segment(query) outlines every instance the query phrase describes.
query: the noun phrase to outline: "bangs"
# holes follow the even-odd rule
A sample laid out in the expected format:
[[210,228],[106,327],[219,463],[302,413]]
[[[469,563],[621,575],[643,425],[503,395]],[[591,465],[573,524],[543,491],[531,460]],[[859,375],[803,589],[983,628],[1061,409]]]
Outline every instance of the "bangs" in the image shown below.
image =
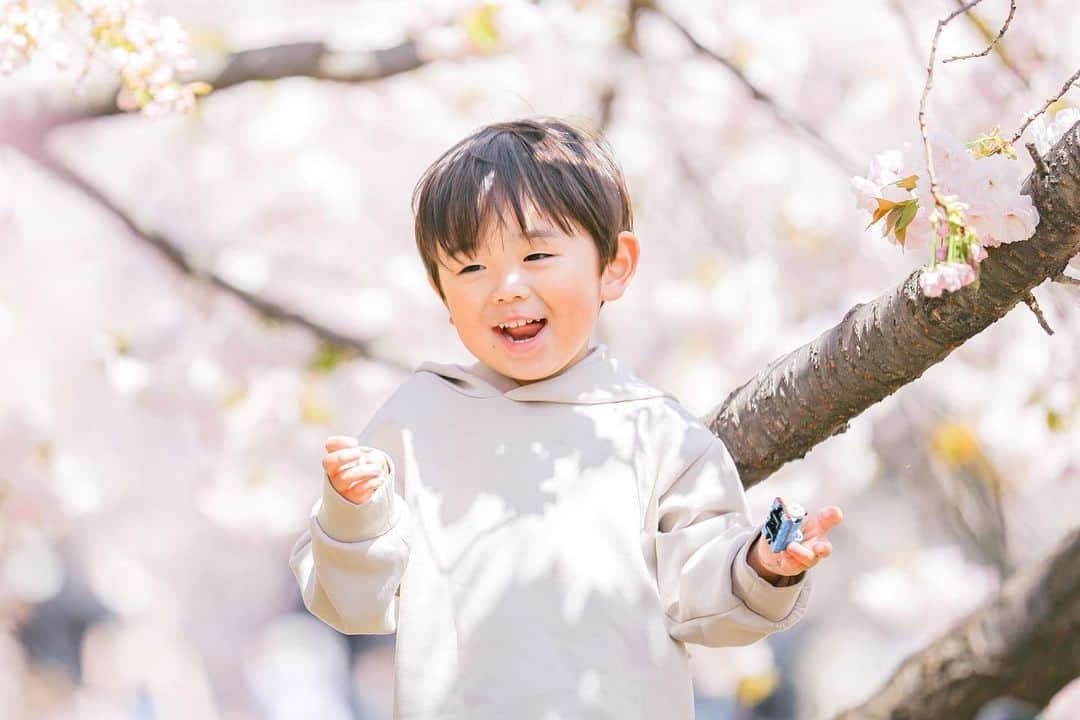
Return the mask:
[[531,206],[539,216],[551,222],[568,235],[583,230],[595,240],[603,268],[614,254],[618,231],[631,228],[632,219],[621,175],[611,159],[599,145],[599,140],[561,122],[545,124],[534,120],[492,125],[452,147],[423,174],[413,193],[417,247],[432,277],[437,282],[439,260],[443,257],[459,260],[475,256],[482,239],[495,230],[508,228],[511,218],[520,232],[526,231],[526,210]]

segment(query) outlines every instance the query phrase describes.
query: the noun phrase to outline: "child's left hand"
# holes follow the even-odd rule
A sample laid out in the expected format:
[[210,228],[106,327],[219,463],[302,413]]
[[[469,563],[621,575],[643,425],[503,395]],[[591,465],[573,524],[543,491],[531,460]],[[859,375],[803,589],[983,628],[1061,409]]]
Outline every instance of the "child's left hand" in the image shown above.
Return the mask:
[[774,553],[767,542],[759,534],[746,557],[751,566],[763,578],[775,585],[780,578],[798,575],[815,566],[819,560],[829,556],[832,550],[831,544],[827,537],[830,530],[838,525],[844,519],[840,508],[836,506],[827,506],[805,520],[802,526],[803,542],[791,542],[781,553]]

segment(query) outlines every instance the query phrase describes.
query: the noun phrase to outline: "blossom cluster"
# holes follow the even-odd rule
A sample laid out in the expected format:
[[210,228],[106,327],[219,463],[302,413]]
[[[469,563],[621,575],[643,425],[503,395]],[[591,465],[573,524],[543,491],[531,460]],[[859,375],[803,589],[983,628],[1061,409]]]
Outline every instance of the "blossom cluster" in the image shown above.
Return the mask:
[[156,19],[141,6],[141,0],[75,0],[91,24],[90,32],[98,47],[105,50],[109,60],[119,72],[123,85],[117,97],[118,106],[125,111],[140,110],[147,115],[156,115],[168,112],[188,112],[194,109],[196,96],[208,93],[210,86],[201,82],[183,84],[176,79],[176,74],[194,71],[196,64],[191,54],[188,35],[174,17]]
[[58,65],[63,65],[66,60],[63,49],[50,41],[60,26],[61,16],[55,9],[34,7],[26,0],[0,0],[0,76],[7,76],[28,63],[38,49],[45,46],[51,50]]
[[84,78],[92,58],[101,59],[119,74],[121,86],[116,98],[118,107],[125,111],[139,110],[146,115],[158,115],[168,112],[188,112],[194,109],[197,96],[207,94],[212,88],[205,82],[182,83],[176,75],[193,71],[197,65],[191,53],[188,35],[173,17],[156,18],[142,7],[142,0],[76,0],[58,5],[64,12],[52,8],[34,6],[30,0],[0,0],[0,74],[9,74],[27,63],[37,49],[47,46],[58,64],[66,64],[68,53],[66,45],[56,38],[62,24],[86,50],[86,64],[80,78]]
[[1031,198],[1020,193],[1021,181],[1020,169],[1010,144],[1001,139],[996,129],[966,145],[953,136],[943,133],[931,137],[931,154],[945,211],[934,202],[921,144],[908,143],[902,150],[890,150],[877,155],[872,162],[867,177],[855,177],[852,182],[858,205],[872,214],[871,224],[884,220],[883,237],[905,248],[930,249],[932,260],[919,279],[922,289],[927,296],[940,296],[944,290],[952,291],[977,282],[979,264],[987,255],[985,248],[1024,240],[1033,236],[1039,217]]

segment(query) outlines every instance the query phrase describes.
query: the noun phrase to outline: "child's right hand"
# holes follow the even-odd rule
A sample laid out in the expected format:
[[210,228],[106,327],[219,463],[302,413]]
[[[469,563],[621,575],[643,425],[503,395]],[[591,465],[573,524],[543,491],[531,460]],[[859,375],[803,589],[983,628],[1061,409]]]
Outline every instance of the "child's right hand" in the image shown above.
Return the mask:
[[338,493],[355,504],[364,504],[389,476],[389,462],[385,453],[378,449],[360,446],[357,439],[349,436],[330,436],[325,443],[327,454],[322,457],[322,464],[331,484]]

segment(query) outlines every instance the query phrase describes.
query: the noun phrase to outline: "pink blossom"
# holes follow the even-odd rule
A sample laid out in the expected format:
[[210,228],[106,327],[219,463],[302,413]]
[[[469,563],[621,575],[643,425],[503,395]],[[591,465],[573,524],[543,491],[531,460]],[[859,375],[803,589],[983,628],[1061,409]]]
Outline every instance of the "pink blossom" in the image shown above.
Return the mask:
[[1061,109],[1054,115],[1052,120],[1048,120],[1048,113],[1044,113],[1034,120],[1031,126],[1033,132],[1035,145],[1040,155],[1046,155],[1065,133],[1069,129],[1080,119],[1080,109],[1071,107]]
[[961,262],[953,264],[959,279],[959,285],[956,289],[960,287],[966,286],[974,282],[976,278],[975,272],[973,268],[970,264]]
[[995,247],[1001,244],[1022,241],[1032,236],[1039,221],[1038,212],[1029,196],[1017,194],[1008,204],[996,207],[981,203],[969,211],[968,220],[976,231],[982,244],[987,247]]
[[857,207],[872,213],[877,209],[877,205],[876,198],[879,197],[879,186],[866,178],[857,176],[852,178],[851,185],[856,197]]
[[[3,2],[0,6],[0,76],[9,75],[29,62],[36,49],[45,46],[53,48],[52,38],[59,28],[61,16],[55,9],[30,7],[27,3]],[[59,51],[50,48],[50,53],[59,66],[63,66]]]
[[920,275],[919,280],[920,286],[924,295],[930,297],[939,297],[942,293],[944,287],[939,269],[942,266],[937,266],[939,267],[932,270],[924,269]]
[[125,87],[120,89],[117,95],[116,100],[118,108],[126,112],[134,111],[139,109],[138,100],[130,90]]
[[856,177],[852,179],[852,188],[856,195],[857,206],[872,213],[878,209],[877,199],[882,198],[896,203],[912,198],[911,192],[894,184],[904,177],[902,165],[903,157],[899,150],[887,150],[875,156],[871,162],[867,177]]
[[933,297],[938,297],[946,290],[953,292],[974,282],[976,278],[974,270],[969,263],[940,263],[933,269],[923,269],[919,279],[921,289],[926,296]]
[[969,251],[970,257],[970,263],[974,266],[976,266],[989,255],[980,243],[971,243]]
[[918,251],[929,247],[932,239],[932,228],[929,218],[929,210],[924,206],[927,204],[921,201],[915,217],[906,228],[905,249]]
[[967,169],[969,174],[966,190],[971,194],[964,200],[972,205],[979,203],[989,206],[1000,206],[1014,203],[1018,197],[1021,184],[1020,167],[1016,161],[999,154],[973,161]]
[[960,276],[955,263],[945,263],[938,266],[942,284],[946,290],[953,291],[958,290],[962,285]]

